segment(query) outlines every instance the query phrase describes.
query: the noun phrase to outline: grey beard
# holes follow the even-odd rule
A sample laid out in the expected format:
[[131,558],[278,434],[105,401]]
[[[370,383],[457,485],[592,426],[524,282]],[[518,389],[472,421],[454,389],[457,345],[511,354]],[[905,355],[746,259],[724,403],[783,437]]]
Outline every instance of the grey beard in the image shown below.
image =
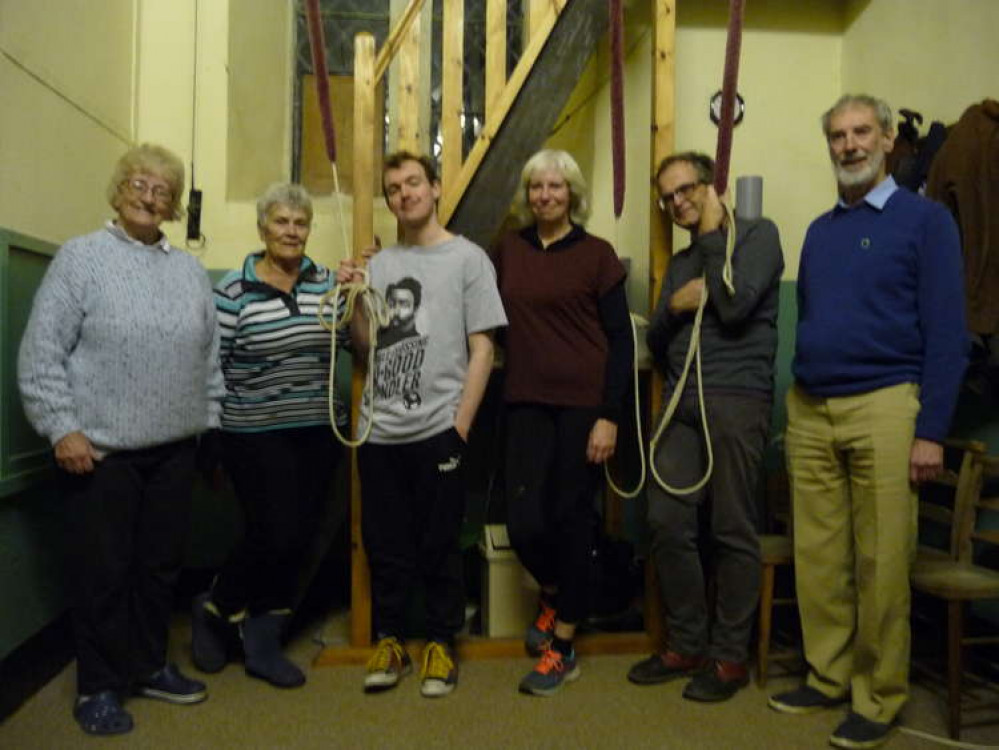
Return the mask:
[[876,155],[870,153],[867,166],[861,170],[855,171],[848,170],[838,163],[833,163],[834,170],[838,184],[842,188],[851,188],[872,183],[877,176],[885,158],[884,152],[879,151]]

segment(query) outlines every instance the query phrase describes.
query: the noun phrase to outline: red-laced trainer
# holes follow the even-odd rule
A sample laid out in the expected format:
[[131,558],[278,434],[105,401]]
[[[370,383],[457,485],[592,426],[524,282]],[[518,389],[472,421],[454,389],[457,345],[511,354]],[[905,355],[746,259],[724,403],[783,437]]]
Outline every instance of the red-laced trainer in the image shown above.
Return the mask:
[[523,678],[519,686],[520,692],[542,696],[549,695],[557,691],[566,682],[574,680],[581,676],[574,652],[565,657],[553,648],[548,648],[544,652],[535,668]]
[[555,623],[557,616],[556,610],[543,600],[539,600],[539,610],[535,621],[528,627],[525,637],[525,649],[530,656],[539,657],[550,647],[554,635]]

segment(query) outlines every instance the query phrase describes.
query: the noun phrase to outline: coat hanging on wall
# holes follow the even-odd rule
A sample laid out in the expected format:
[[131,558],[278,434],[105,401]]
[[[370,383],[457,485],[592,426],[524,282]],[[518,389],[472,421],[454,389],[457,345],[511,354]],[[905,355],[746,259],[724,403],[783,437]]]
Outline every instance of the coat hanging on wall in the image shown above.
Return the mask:
[[972,332],[989,335],[999,331],[999,101],[987,99],[968,108],[951,130],[933,162],[927,183],[926,195],[949,206],[960,228],[964,258],[968,326]]

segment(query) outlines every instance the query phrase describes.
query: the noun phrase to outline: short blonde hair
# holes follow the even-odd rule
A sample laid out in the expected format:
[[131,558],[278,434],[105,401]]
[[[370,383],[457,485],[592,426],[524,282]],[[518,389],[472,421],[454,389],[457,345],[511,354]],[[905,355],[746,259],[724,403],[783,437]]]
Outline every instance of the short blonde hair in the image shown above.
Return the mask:
[[552,170],[558,173],[565,179],[570,191],[570,218],[574,224],[585,225],[590,215],[590,204],[588,186],[575,159],[565,150],[545,149],[534,154],[526,163],[522,171],[519,188],[514,199],[513,208],[514,215],[525,226],[535,223],[535,218],[530,208],[527,195],[530,182],[536,172]]
[[117,204],[122,185],[134,175],[145,173],[154,175],[163,179],[168,183],[171,191],[171,199],[169,207],[169,218],[174,221],[183,217],[184,210],[181,204],[185,181],[185,171],[183,163],[177,155],[164,147],[154,144],[146,143],[133,147],[120,157],[116,164],[107,188],[106,196],[111,207],[118,210]]
[[313,207],[310,195],[304,187],[295,183],[272,183],[257,200],[256,206],[258,227],[263,227],[267,221],[268,214],[272,208],[278,205],[303,210],[311,224],[313,216]]

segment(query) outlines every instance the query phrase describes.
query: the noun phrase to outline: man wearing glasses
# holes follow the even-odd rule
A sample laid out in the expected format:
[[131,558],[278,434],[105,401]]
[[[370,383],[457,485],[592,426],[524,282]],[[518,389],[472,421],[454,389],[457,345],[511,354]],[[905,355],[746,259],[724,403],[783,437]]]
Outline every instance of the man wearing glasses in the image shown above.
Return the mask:
[[[667,391],[676,387],[694,331],[694,320],[705,290],[708,294],[699,335],[704,405],[714,460],[712,476],[702,489],[686,494],[667,492],[656,483],[650,484],[648,516],[653,537],[652,554],[666,607],[669,648],[634,665],[627,676],[635,684],[656,684],[687,676],[692,677],[682,693],[685,698],[705,702],[725,701],[748,682],[748,643],[758,595],[760,566],[755,490],[769,430],[774,381],[773,368],[777,344],[778,293],[783,261],[777,228],[769,219],[737,220],[733,260],[734,294],[729,292],[722,279],[728,223],[720,200],[713,187],[714,162],[705,154],[686,152],[667,157],[656,172],[661,212],[691,235],[691,245],[673,254],[647,337],[648,346],[667,382]],[[707,462],[695,372],[690,374],[674,417],[653,459],[661,477],[674,488],[691,487],[704,473]],[[714,616],[709,616],[699,545],[711,550],[716,590]]]

